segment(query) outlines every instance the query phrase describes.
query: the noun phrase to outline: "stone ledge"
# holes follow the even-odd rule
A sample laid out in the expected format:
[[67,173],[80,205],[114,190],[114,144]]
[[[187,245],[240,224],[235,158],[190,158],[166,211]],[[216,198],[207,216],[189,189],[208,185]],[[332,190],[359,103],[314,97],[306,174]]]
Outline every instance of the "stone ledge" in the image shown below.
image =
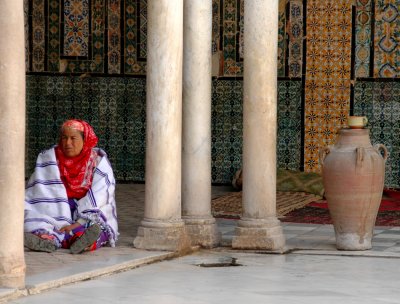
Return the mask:
[[145,265],[180,256],[177,252],[162,252],[138,250],[133,248],[129,250],[124,250],[124,254],[111,256],[105,256],[99,259],[95,257],[93,261],[82,260],[82,262],[76,262],[72,264],[60,264],[60,269],[41,272],[33,275],[27,275],[26,280],[26,285],[25,289],[0,289],[0,303],[15,299],[21,297],[35,294],[65,285],[116,273],[133,269]]
[[26,295],[26,290],[22,290],[10,288],[0,288],[0,303],[5,303],[8,301],[16,299],[22,296]]

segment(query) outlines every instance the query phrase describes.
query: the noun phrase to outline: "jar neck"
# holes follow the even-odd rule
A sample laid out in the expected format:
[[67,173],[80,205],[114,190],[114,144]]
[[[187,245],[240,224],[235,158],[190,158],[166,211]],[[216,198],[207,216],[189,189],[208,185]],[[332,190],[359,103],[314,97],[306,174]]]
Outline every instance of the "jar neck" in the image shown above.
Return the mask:
[[372,147],[369,135],[369,129],[340,129],[338,133],[339,133],[335,146],[358,147]]

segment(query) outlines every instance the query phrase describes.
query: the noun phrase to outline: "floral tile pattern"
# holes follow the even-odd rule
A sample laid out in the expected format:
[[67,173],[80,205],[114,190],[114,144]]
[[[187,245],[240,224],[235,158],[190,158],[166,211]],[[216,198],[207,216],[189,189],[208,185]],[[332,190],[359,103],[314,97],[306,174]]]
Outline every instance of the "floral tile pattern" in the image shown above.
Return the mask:
[[313,0],[307,2],[307,60],[305,86],[305,101],[304,170],[308,172],[320,172],[318,152],[320,148],[334,143],[338,129],[345,126],[350,107],[351,47],[352,2],[344,0]]
[[45,56],[46,52],[45,47],[45,10],[44,1],[38,0],[34,0],[32,7],[32,46],[32,71],[40,72],[45,70]]
[[222,17],[223,27],[222,42],[224,61],[224,67],[223,76],[243,76],[243,63],[240,58],[237,46],[240,44],[239,39],[240,28],[239,24],[240,18],[237,13],[241,11],[240,4],[241,6],[242,2],[235,0],[224,0],[223,3]]
[[356,22],[355,26],[356,36],[355,63],[355,77],[369,77],[370,63],[370,55],[371,33],[371,24],[372,4],[372,0],[357,0],[356,7]]
[[89,0],[64,0],[63,3],[63,22],[64,27],[63,34],[63,56],[87,57],[89,53]]
[[220,19],[221,21],[220,14],[220,1],[218,0],[212,0],[212,52],[213,54],[219,51],[220,49],[220,32],[222,28],[220,24]]
[[134,0],[124,0],[124,20],[125,18],[124,35],[125,38],[124,43],[124,72],[127,74],[141,75],[145,75],[146,71],[146,62],[139,60],[140,56],[140,41],[144,40],[140,36],[143,31],[137,30],[139,29],[139,25],[141,6],[142,1]]
[[48,0],[48,30],[46,31],[47,35],[48,46],[47,53],[48,54],[47,61],[47,72],[58,72],[60,68],[59,62],[60,60],[60,47],[61,37],[59,28],[61,19],[60,12],[61,10],[60,1],[56,0]]
[[120,29],[121,25],[121,13],[120,15],[121,7],[121,0],[108,0],[108,12],[107,16],[108,22],[108,73],[113,74],[119,74],[121,70],[121,33]]
[[290,1],[290,10],[289,8],[290,15],[290,19],[288,31],[289,40],[289,44],[288,48],[289,52],[288,65],[289,73],[288,77],[301,77],[302,70],[303,56],[303,4],[301,0],[297,0],[295,1]]
[[287,42],[286,35],[286,1],[279,0],[279,7],[278,28],[278,77],[282,77],[286,76],[285,73],[286,59],[285,53],[286,51],[286,40]]
[[[104,60],[105,22],[105,2],[100,0],[84,1],[65,1],[61,7],[59,0],[48,0],[48,6],[49,17],[48,20],[48,30],[46,30],[46,34],[48,41],[48,64],[47,71],[52,72],[58,72],[60,69],[60,59],[64,60],[66,64],[66,68],[64,72],[83,73],[104,73]],[[64,22],[65,28],[60,32],[60,21]],[[61,8],[66,8],[62,19],[60,14]]]
[[375,4],[375,31],[374,50],[375,54],[374,59],[374,77],[390,78],[397,77],[400,75],[400,71],[398,64],[400,61],[400,46],[399,44],[400,34],[399,30],[400,26],[400,0],[377,0]]

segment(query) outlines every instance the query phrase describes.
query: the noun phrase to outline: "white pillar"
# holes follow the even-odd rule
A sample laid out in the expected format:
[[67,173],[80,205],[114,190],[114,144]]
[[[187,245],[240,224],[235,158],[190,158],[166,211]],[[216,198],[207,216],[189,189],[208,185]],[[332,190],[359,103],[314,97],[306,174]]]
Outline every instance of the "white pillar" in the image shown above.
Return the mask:
[[138,230],[138,234],[134,241],[134,246],[138,248],[158,250],[180,250],[189,245],[184,223],[181,217],[181,182],[182,90],[183,6],[183,0],[148,0],[148,33],[147,80],[147,109],[146,147],[145,210],[144,218]]
[[23,1],[7,0],[0,0],[0,287],[24,288],[25,282],[25,267],[23,237],[24,203],[24,162],[25,140],[25,51]]
[[204,247],[215,247],[219,242],[220,236],[215,220],[211,215],[211,50],[212,28],[212,0],[184,0],[184,14],[183,81],[183,134],[182,167],[182,213],[192,245],[200,245]]
[[253,0],[244,2],[244,90],[243,113],[243,215],[238,224],[232,244],[232,248],[253,249],[280,250],[284,247],[285,241],[280,222],[276,217],[276,144],[277,122],[277,52],[278,30],[278,0]]

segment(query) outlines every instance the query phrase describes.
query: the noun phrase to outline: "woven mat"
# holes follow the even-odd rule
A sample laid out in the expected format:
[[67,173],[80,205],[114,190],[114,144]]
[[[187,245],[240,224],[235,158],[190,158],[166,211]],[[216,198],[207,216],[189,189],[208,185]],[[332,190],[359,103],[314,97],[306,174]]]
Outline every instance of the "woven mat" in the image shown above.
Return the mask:
[[[303,192],[279,192],[278,190],[276,199],[277,207],[277,217],[281,217],[283,216],[291,211],[301,208],[312,202],[317,201],[321,199],[321,197],[316,195]],[[242,191],[238,192],[230,192],[223,196],[213,199],[211,203],[212,213],[214,217],[240,218],[242,211]]]

